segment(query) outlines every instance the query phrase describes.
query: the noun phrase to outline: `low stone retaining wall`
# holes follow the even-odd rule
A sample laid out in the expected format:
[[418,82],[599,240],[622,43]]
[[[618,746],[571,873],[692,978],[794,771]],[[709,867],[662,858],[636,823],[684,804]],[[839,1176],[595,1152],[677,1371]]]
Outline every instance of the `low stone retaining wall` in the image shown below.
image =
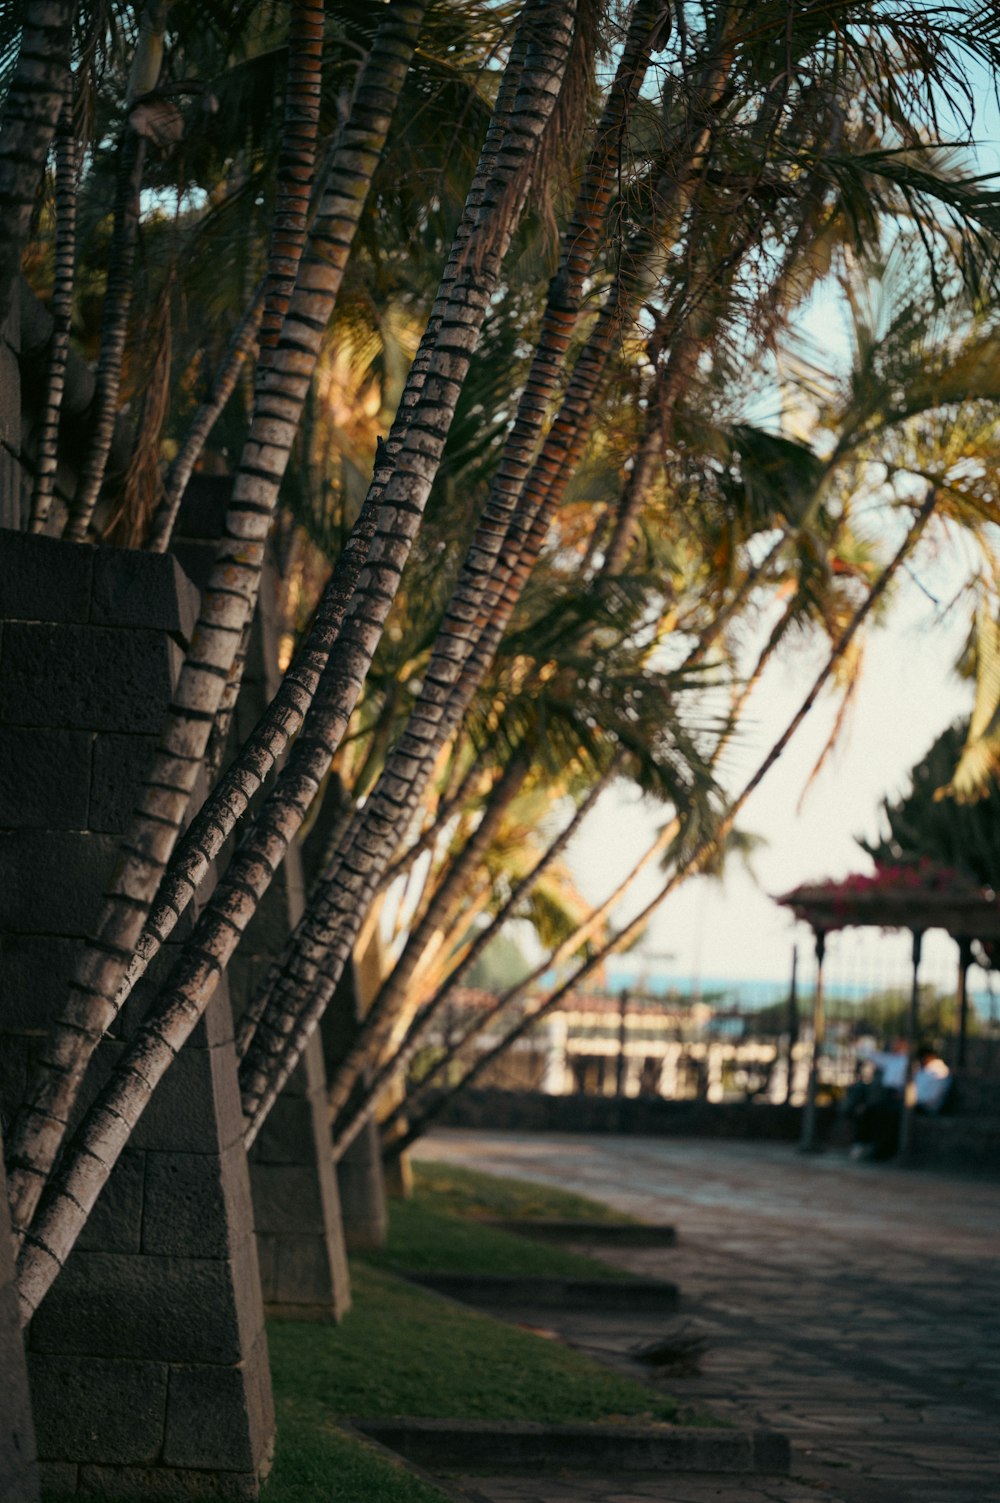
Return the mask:
[[[660,1136],[671,1135],[796,1142],[802,1133],[800,1108],[743,1102],[715,1104],[697,1100],[673,1101],[655,1097],[615,1098],[574,1094],[558,1096],[534,1092],[508,1092],[493,1088],[466,1091],[454,1099],[439,1119],[441,1125],[525,1131],[610,1132]],[[818,1114],[821,1134],[827,1132],[835,1118],[834,1108],[821,1108]]]
[[[508,1092],[493,1088],[465,1091],[449,1104],[438,1120],[444,1126],[528,1132],[611,1133],[797,1143],[801,1135],[801,1108],[744,1102],[714,1104],[699,1100],[673,1101],[650,1097],[619,1099],[579,1095],[554,1096],[535,1092]],[[993,1112],[961,1113],[937,1117],[919,1115],[915,1118],[912,1161],[916,1166],[1000,1176],[1000,1109]],[[816,1115],[820,1144],[846,1148],[851,1140],[850,1124],[832,1107],[821,1107]]]
[[571,1471],[601,1471],[706,1472],[785,1475],[790,1467],[790,1448],[786,1436],[774,1431],[605,1424],[546,1425],[537,1423],[415,1419],[354,1419],[352,1428],[413,1461],[430,1468],[524,1471],[564,1468]]

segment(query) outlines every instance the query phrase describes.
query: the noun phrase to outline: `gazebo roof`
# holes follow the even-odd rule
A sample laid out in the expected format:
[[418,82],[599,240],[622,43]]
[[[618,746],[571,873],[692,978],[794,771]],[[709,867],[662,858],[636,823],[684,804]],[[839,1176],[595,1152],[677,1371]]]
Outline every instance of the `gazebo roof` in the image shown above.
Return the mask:
[[955,938],[1000,941],[1000,900],[991,889],[982,888],[963,874],[927,861],[903,865],[880,866],[871,874],[855,874],[841,880],[802,885],[775,900],[791,908],[797,917],[823,933],[850,926],[873,926],[922,932],[931,929],[944,929]]

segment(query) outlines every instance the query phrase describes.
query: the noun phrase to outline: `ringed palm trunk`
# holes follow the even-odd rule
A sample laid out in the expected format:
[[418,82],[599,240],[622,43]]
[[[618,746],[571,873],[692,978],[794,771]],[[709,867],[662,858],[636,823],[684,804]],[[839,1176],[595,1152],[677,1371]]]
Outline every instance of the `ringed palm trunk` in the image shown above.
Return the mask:
[[[342,733],[375,649],[399,573],[419,524],[464,376],[528,190],[535,150],[556,98],[569,49],[575,6],[568,0],[560,6],[529,0],[520,23],[529,40],[521,84],[501,141],[491,140],[487,171],[474,187],[435,352],[429,361],[411,425],[383,495],[380,523],[350,614],[341,633],[336,676],[337,710],[317,731]],[[292,812],[298,792],[286,777],[284,800],[272,803],[270,821],[258,820],[206,909],[156,1005],[81,1124],[41,1204],[20,1251],[18,1283],[23,1319],[27,1320],[59,1272],[111,1170],[154,1089],[201,1016],[222,971],[283,853],[291,832],[281,822],[282,811]],[[278,348],[279,357],[294,315],[295,299]]]
[[378,162],[423,15],[423,0],[393,0],[365,63],[337,152],[333,152],[317,225],[316,246],[304,258],[299,283],[252,420],[250,433],[235,480],[221,545],[202,601],[201,612],[174,696],[171,715],[133,823],[123,843],[123,858],[92,939],[74,972],[70,1002],[41,1059],[8,1142],[12,1219],[19,1232],[26,1228],[63,1137],[70,1110],[92,1052],[116,1016],[119,987],[179,833],[237,645],[256,600],[266,536],[324,330],[329,321],[372,174]]
[[104,480],[116,422],[133,289],[133,277],[147,141],[132,125],[130,110],[134,101],[157,86],[163,62],[166,15],[165,0],[150,0],[143,9],[117,163],[113,229],[100,330],[100,346],[95,385],[96,395],[90,444],[63,535],[68,541],[81,542],[86,539]]
[[542,434],[545,418],[562,378],[566,356],[579,316],[582,300],[610,200],[618,180],[624,132],[653,51],[669,23],[669,12],[658,0],[640,0],[634,9],[625,47],[563,241],[560,264],[551,285],[536,350],[505,447],[462,572],[446,611],[416,706],[400,742],[352,831],[352,838],[365,840],[366,856],[371,854],[372,829],[377,826],[383,870],[399,840],[399,788],[409,781],[407,805],[414,812],[441,748],[460,718],[442,719],[458,674],[471,649],[479,611]]
[[74,127],[72,78],[67,70],[65,101],[61,112],[55,140],[56,175],[55,190],[56,229],[54,282],[51,303],[53,327],[45,401],[36,447],[36,470],[29,530],[34,533],[44,532],[50,511],[58,462],[58,435],[70,341],[75,273],[77,187],[79,156]]
[[446,924],[464,890],[480,866],[510,807],[520,792],[530,772],[530,762],[523,753],[514,755],[489,797],[480,823],[447,871],[394,966],[365,1013],[349,1051],[328,1083],[328,1107],[331,1120],[335,1120],[345,1105],[358,1079],[378,1058],[392,1033],[426,949]]
[[[561,499],[587,443],[596,400],[622,320],[636,295],[642,278],[641,254],[608,301],[576,366],[558,415],[526,482],[512,487],[501,517],[483,516],[453,601],[459,601],[424,679],[424,688],[395,754],[349,836],[340,861],[348,881],[335,870],[305,915],[321,996],[329,986],[328,969],[322,957],[330,951],[332,969],[341,968],[337,888],[354,885],[354,903],[364,906],[375,889],[356,880],[357,869],[381,871],[391,856],[401,820],[412,817],[438,752],[455,729],[493,657],[497,644],[543,544],[552,511]],[[687,173],[669,185],[668,196],[678,205],[689,190],[711,135],[701,123],[687,143]],[[264,1014],[275,1013],[275,1029],[296,1040],[293,1048],[301,1048],[301,1035],[287,1007],[284,1022],[276,1022],[280,1005],[269,1003]],[[711,102],[717,102],[732,63],[729,55],[710,75]],[[517,415],[525,420],[525,433],[539,414],[536,399]],[[589,207],[602,177],[598,169],[580,200]],[[550,305],[555,328],[559,329],[558,276]],[[299,1001],[304,1016],[311,1016],[326,1003]],[[541,390],[547,358],[531,368]],[[518,564],[496,567],[501,549]],[[252,1091],[244,1097],[248,1116],[252,1110]],[[520,452],[525,465],[529,454],[526,446]],[[574,274],[585,265],[582,259],[575,263]],[[569,245],[581,238],[574,229]],[[625,74],[633,88],[636,74]],[[639,19],[648,28],[649,13]],[[642,238],[643,254],[651,242]]]
[[352,598],[375,531],[379,496],[368,497],[323,593],[310,630],[272,700],[222,779],[214,788],[178,842],[115,1001],[120,1008],[171,933],[199,889],[226,840],[233,833],[263,783],[303,725]]
[[13,303],[37,193],[60,112],[66,96],[72,18],[76,7],[65,0],[30,0],[24,7],[18,56],[4,104],[0,132],[0,330],[5,325]]
[[[255,1131],[294,1064],[295,1059],[327,1003],[352,946],[359,922],[398,840],[404,790],[391,782],[394,773],[379,780],[389,800],[395,799],[395,819],[385,846],[367,851],[359,840],[331,879],[322,885],[317,902],[310,906],[286,953],[288,972],[278,984],[245,1059],[241,1075],[245,1110]],[[509,155],[511,168],[516,170],[517,190],[501,189],[509,204],[501,204],[505,246],[524,198],[534,146],[551,111],[565,65],[575,7],[566,0],[546,10],[544,32],[533,1],[523,16],[546,42],[529,48],[514,111],[508,124],[497,169]],[[449,316],[456,332],[447,334],[453,373],[442,367],[442,382],[429,375],[420,397],[444,398],[449,404],[448,420],[458,389],[456,377],[464,377],[469,359],[455,342],[459,324],[478,330],[486,310],[480,291],[496,285],[493,254],[480,257],[482,265],[475,294],[462,293],[464,308]],[[418,443],[429,455],[412,470],[413,481],[422,472],[430,478],[441,454],[438,445],[430,452],[430,437],[440,425],[437,418],[426,434],[409,433],[386,494],[386,509],[398,527],[409,526],[402,511],[390,510],[389,495],[409,448]],[[382,591],[393,590],[409,546],[382,550]],[[306,978],[318,986],[300,1019],[300,988]],[[528,134],[524,110],[529,102],[534,124]],[[328,938],[334,938],[328,966],[327,961]],[[444,324],[440,338],[443,342],[448,324]],[[411,777],[419,767],[410,764]]]
[[182,444],[165,477],[163,495],[154,515],[147,548],[153,552],[165,553],[169,548],[178,512],[196,463],[202,454],[209,435],[236,387],[243,366],[252,353],[257,341],[264,309],[264,294],[261,288],[235,330],[206,400],[200,405]]
[[936,490],[930,489],[902,543],[851,618],[793,717],[731,804],[715,833],[700,842],[689,858],[675,870],[657,894],[622,930],[577,968],[573,975],[469,1068],[461,1082],[438,1099],[408,1129],[392,1141],[387,1150],[394,1155],[408,1148],[462,1088],[472,1083],[481,1073],[542,1017],[556,1009],[566,996],[612,954],[626,947],[640,933],[655,911],[685,879],[703,869],[732,829],[741,809],[781,756],[814,705],[820,693],[862,625],[921,536],[937,502]]
[[427,1028],[507,922],[515,915],[520,904],[555,860],[562,854],[608,784],[610,773],[593,786],[559,835],[552,841],[537,863],[515,888],[487,926],[479,932],[458,964],[429,998],[418,1006],[399,1044],[390,1057],[384,1057],[366,1083],[363,1094],[342,1114],[341,1121],[334,1129],[333,1151],[335,1159],[339,1159],[363,1127],[376,1107],[381,1093],[393,1077],[401,1076],[420,1047]]

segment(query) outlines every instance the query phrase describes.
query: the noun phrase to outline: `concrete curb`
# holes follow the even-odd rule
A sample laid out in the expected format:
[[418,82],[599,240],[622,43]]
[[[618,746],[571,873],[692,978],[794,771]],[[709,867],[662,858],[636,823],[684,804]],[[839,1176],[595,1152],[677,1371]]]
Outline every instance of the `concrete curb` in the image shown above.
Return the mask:
[[594,1313],[624,1311],[631,1313],[674,1311],[679,1303],[679,1286],[664,1280],[644,1279],[626,1280],[454,1273],[430,1271],[397,1270],[409,1281],[463,1303],[495,1309],[583,1309]]
[[443,1467],[457,1470],[531,1472],[553,1467],[592,1472],[692,1472],[787,1475],[790,1467],[790,1447],[787,1437],[776,1431],[588,1424],[547,1425],[530,1422],[497,1422],[426,1419],[374,1419],[353,1417],[350,1425],[364,1436],[433,1471]]
[[482,1218],[482,1223],[502,1230],[548,1242],[564,1243],[583,1242],[605,1244],[611,1246],[644,1247],[673,1246],[677,1241],[677,1233],[674,1225],[663,1223],[620,1223],[578,1219],[542,1218],[491,1218]]

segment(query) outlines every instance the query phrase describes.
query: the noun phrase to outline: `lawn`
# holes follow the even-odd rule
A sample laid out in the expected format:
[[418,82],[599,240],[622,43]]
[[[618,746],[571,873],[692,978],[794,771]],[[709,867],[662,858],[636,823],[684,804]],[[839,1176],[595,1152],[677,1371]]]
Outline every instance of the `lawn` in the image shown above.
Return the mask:
[[415,1195],[438,1211],[471,1218],[504,1217],[529,1217],[590,1220],[619,1224],[632,1223],[634,1219],[601,1202],[551,1186],[510,1178],[494,1176],[440,1162],[427,1160],[413,1163]]

